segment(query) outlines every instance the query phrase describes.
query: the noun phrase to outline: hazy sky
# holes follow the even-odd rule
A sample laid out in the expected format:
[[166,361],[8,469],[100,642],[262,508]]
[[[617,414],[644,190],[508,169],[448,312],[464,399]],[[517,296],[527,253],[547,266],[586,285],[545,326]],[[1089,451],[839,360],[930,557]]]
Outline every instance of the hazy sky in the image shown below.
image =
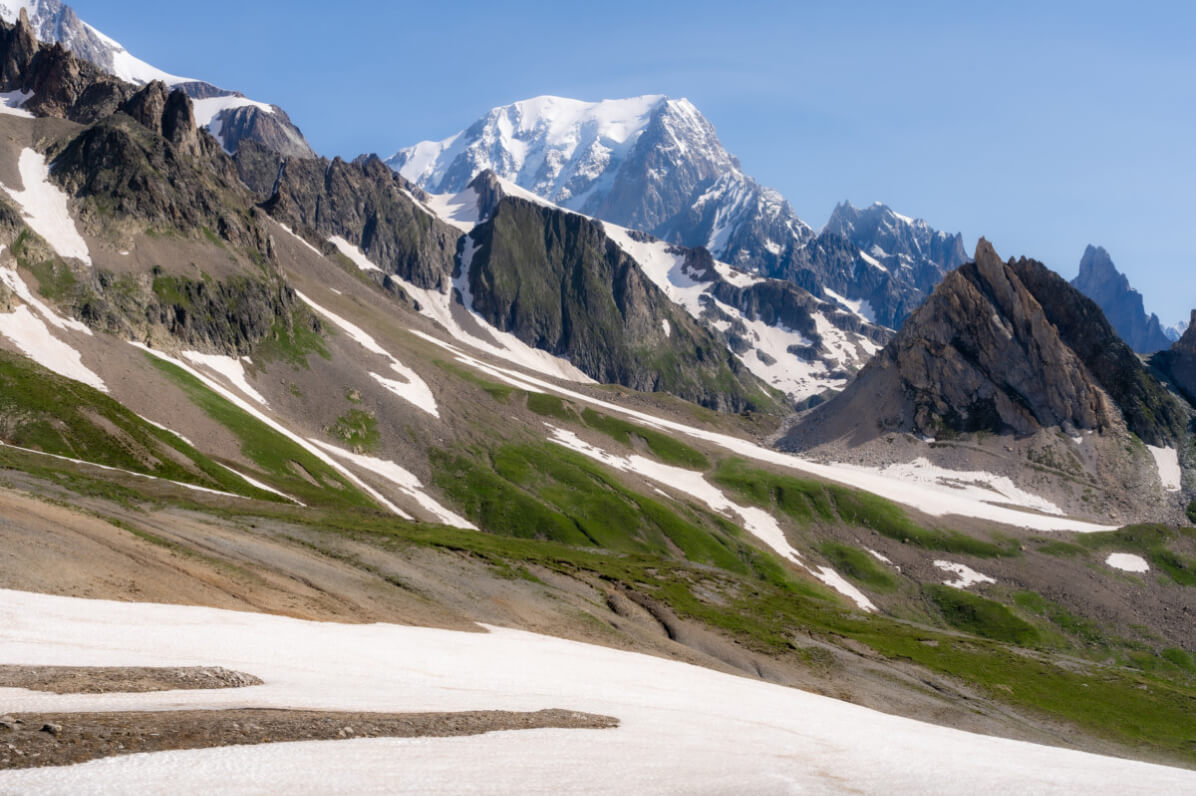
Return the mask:
[[1071,278],[1087,243],[1103,245],[1166,324],[1185,319],[1196,304],[1196,217],[1196,4],[1188,2],[999,2],[978,11],[973,3],[680,1],[532,2],[256,2],[216,0],[163,7],[159,0],[73,1],[80,16],[159,68],[211,82],[284,107],[322,155],[390,154],[403,145],[453,134],[494,106],[545,93],[591,100],[655,93],[688,98],[706,115],[749,174],[782,192],[805,220],[820,227],[838,200],[862,204],[880,200],[945,230],[963,232],[969,249],[984,234],[1003,256],[1031,255]]

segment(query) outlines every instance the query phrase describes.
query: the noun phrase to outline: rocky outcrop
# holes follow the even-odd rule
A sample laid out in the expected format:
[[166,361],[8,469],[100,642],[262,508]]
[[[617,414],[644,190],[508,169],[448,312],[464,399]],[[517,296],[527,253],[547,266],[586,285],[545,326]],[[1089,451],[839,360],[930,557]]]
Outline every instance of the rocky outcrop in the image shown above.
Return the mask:
[[302,324],[312,331],[321,331],[320,321],[298,301],[293,290],[280,277],[242,276],[220,281],[197,280],[173,276],[156,267],[149,275],[140,277],[118,276],[105,272],[98,272],[93,280],[94,291],[87,291],[78,303],[77,315],[90,326],[131,340],[159,339],[166,334],[185,348],[237,356],[247,355],[280,325],[290,333],[294,324]]
[[1044,428],[1104,433],[1125,426],[1151,445],[1173,444],[1184,432],[1184,412],[1111,329],[1097,306],[1039,263],[1024,259],[1003,264],[987,241],[981,240],[974,261],[952,272],[844,393],[817,409],[788,436],[787,445],[799,447],[842,436],[861,442],[894,430],[932,437],[971,432],[1030,435]]
[[1131,287],[1126,276],[1119,272],[1105,249],[1089,245],[1086,249],[1081,261],[1079,273],[1071,285],[1093,300],[1102,310],[1120,337],[1136,352],[1147,354],[1167,349],[1171,344],[1156,314],[1146,315],[1142,295]]
[[1186,433],[1187,413],[1145,367],[1126,342],[1122,340],[1098,306],[1040,263],[1023,258],[1007,265],[1040,303],[1047,319],[1055,328],[1062,342],[1079,357],[1096,383],[1112,398],[1130,431],[1149,444],[1160,446],[1173,445]]
[[453,268],[461,232],[433,217],[414,200],[403,180],[375,156],[362,157],[350,163],[340,159],[283,159],[259,144],[246,142],[235,157],[246,182],[259,188],[271,181],[270,197],[263,205],[275,219],[321,242],[338,235],[361,249],[384,272],[397,275],[421,288],[447,289]]
[[269,112],[255,105],[247,105],[223,110],[214,117],[211,129],[217,130],[223,147],[227,152],[236,153],[244,142],[252,142],[285,158],[313,158],[318,157],[300,131],[282,109],[275,107]]
[[[221,97],[244,98],[240,93],[219,88],[203,81],[185,79],[170,75],[134,57],[119,44],[82,21],[71,7],[57,0],[38,0],[20,5],[17,15],[0,3],[0,17],[15,25],[24,20],[23,36],[16,53],[27,51],[30,43],[43,42],[39,49],[71,55],[78,65],[86,66],[89,72],[111,76],[111,83],[102,86],[89,80],[84,81],[98,96],[88,97],[77,109],[75,98],[64,102],[60,95],[49,102],[35,97],[29,109],[40,115],[64,116],[86,123],[107,115],[136,87],[156,80],[163,81],[194,99]],[[247,100],[238,107],[229,107],[204,120],[210,132],[218,136],[227,151],[234,153],[242,140],[253,140],[289,157],[316,157],[300,131],[283,111],[275,107],[269,110]],[[56,76],[52,82],[62,84],[62,76]],[[66,65],[68,61],[58,58],[55,64]],[[119,91],[114,91],[113,86],[125,86]]]
[[111,113],[134,92],[134,87],[108,75],[91,64],[76,59],[61,44],[45,45],[38,42],[23,9],[15,25],[0,24],[0,91],[25,93],[31,96],[22,107],[36,115],[64,118],[86,124]]
[[138,219],[142,225],[192,233],[207,230],[237,247],[266,253],[266,234],[261,223],[252,213],[253,197],[240,182],[234,166],[210,136],[195,129],[193,120],[184,109],[187,98],[175,91],[167,101],[160,124],[163,133],[169,132],[173,140],[121,113],[102,119],[50,153],[54,178],[80,202],[79,211],[85,223],[102,224],[110,217]]
[[465,257],[473,309],[493,325],[515,335],[528,344],[565,358],[597,381],[621,384],[640,391],[665,391],[710,408],[727,411],[772,410],[777,406],[759,383],[717,338],[672,303],[623,250],[603,232],[601,225],[582,216],[515,198],[501,199],[491,217],[471,233],[477,249]]

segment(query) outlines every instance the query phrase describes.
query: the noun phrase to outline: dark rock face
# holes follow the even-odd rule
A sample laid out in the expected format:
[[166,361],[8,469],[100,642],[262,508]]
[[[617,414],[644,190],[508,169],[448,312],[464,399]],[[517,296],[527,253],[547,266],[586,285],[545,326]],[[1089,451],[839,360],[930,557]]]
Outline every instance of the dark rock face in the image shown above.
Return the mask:
[[643,391],[664,391],[711,408],[727,411],[773,408],[773,403],[755,379],[711,333],[673,305],[628,255],[606,236],[600,225],[576,214],[558,211],[519,199],[500,200],[491,217],[471,234],[478,247],[468,260],[472,308],[498,328],[512,333],[528,344],[566,358],[594,379]]
[[190,100],[181,90],[170,91],[160,80],[149,83],[120,105],[118,110],[132,117],[146,128],[170,141],[182,152],[192,156],[199,156],[203,151]]
[[1108,253],[1102,248],[1089,245],[1086,249],[1080,264],[1080,272],[1071,284],[1091,299],[1103,310],[1109,321],[1120,336],[1135,351],[1146,354],[1169,348],[1171,342],[1167,337],[1157,316],[1153,314],[1146,316],[1142,295],[1131,287],[1127,278],[1117,270]]
[[1150,360],[1151,367],[1163,377],[1170,380],[1192,406],[1196,408],[1196,310],[1192,310],[1192,320],[1182,337],[1174,343],[1170,349],[1156,354]]
[[150,82],[119,106],[119,110],[128,115],[147,128],[160,135],[162,134],[163,115],[165,110],[169,92],[165,84],[159,81]]
[[0,48],[5,52],[0,64],[0,77],[6,86],[19,85],[25,78],[26,73],[39,48],[39,44],[31,26],[26,11],[22,9],[16,24],[12,27],[0,23]]
[[1024,259],[1003,264],[987,241],[981,240],[974,260],[948,275],[921,308],[914,312],[891,343],[866,366],[846,391],[818,409],[791,435],[789,442],[848,432],[858,441],[895,430],[935,437],[950,433],[983,431],[1029,435],[1045,427],[1107,431],[1122,421],[1148,444],[1173,444],[1183,432],[1185,413],[1115,334],[1097,306],[1039,263]]
[[204,227],[237,246],[265,251],[263,226],[244,210],[252,205],[252,197],[240,182],[232,163],[209,135],[196,131],[190,115],[181,111],[188,98],[175,91],[164,109],[161,127],[170,129],[174,141],[120,113],[91,125],[57,151],[51,151],[54,178],[74,197],[82,201],[81,214],[112,213],[173,229],[196,232]]
[[259,144],[244,141],[235,159],[247,183],[259,188],[270,182],[270,199],[263,205],[273,217],[297,230],[307,231],[321,242],[337,235],[358,246],[379,267],[422,288],[447,289],[454,263],[461,232],[429,215],[407,193],[404,180],[374,156],[360,158],[350,163],[337,159],[284,159]]

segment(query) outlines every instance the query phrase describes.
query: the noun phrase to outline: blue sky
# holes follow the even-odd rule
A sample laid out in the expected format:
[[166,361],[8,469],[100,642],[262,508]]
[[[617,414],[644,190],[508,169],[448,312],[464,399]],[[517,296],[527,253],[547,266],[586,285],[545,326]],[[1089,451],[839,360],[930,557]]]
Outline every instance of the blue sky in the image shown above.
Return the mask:
[[1166,324],[1185,319],[1196,304],[1196,193],[1196,3],[1002,2],[977,10],[972,3],[791,2],[532,2],[225,2],[173,4],[165,15],[160,2],[76,0],[80,16],[161,69],[202,79],[284,107],[322,155],[388,154],[418,140],[450,136],[493,106],[545,93],[593,100],[658,92],[691,99],[715,125],[724,143],[756,179],[781,191],[808,222],[821,226],[838,200],[862,204],[880,200],[943,229],[963,232],[968,246],[985,234],[1003,256],[1031,255],[1071,278],[1087,243],[1103,245]]

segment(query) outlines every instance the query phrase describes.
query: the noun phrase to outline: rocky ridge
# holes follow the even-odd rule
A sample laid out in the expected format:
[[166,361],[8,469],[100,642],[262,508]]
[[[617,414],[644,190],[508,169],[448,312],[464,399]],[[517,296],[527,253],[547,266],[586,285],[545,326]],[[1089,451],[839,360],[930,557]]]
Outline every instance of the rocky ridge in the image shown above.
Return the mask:
[[138,86],[157,81],[181,90],[193,99],[206,101],[201,123],[232,153],[243,140],[254,140],[291,157],[315,157],[314,152],[301,133],[282,109],[250,100],[239,92],[219,88],[203,81],[172,75],[135,57],[117,42],[81,20],[72,7],[56,0],[6,0],[0,3],[0,20],[15,25],[24,15],[35,39],[51,44],[58,44],[78,58],[121,81]]
[[[922,457],[958,469],[983,469],[1004,474],[1023,484],[1032,482],[1070,510],[1090,512],[1097,508],[1123,517],[1146,511],[1167,514],[1158,499],[1155,463],[1135,439],[1158,448],[1186,449],[1190,411],[1171,395],[1113,330],[1098,307],[1039,262],[1023,258],[1002,262],[988,242],[982,239],[973,260],[952,272],[844,392],[811,412],[784,435],[777,446],[790,450],[833,450],[838,457],[894,462]],[[1076,493],[1072,482],[1090,483],[1088,493]],[[1050,471],[1061,479],[1048,485]]]

